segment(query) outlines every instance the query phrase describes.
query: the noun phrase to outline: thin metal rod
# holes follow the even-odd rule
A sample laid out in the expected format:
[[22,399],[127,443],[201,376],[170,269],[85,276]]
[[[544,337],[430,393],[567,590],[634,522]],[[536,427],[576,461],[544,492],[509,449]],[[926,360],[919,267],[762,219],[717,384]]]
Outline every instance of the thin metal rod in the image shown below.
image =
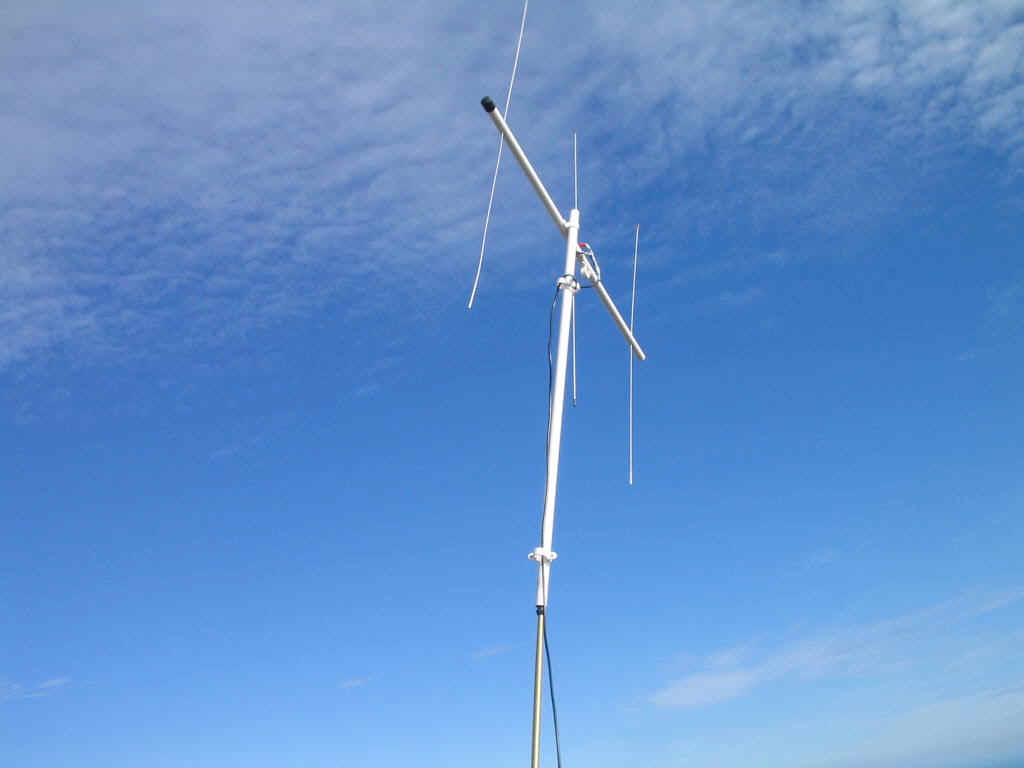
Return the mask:
[[573,198],[573,207],[579,210],[578,189],[578,168],[577,145],[577,135],[575,131],[573,134],[573,186],[574,191]]
[[536,643],[536,655],[533,706],[531,753],[531,768],[539,768],[540,762],[541,718],[543,691],[543,658],[544,648],[543,644],[545,617],[543,609],[538,609]]
[[573,294],[572,301],[571,333],[572,355],[572,401],[574,408],[577,404],[577,384],[576,333],[575,310],[575,294]]
[[[632,354],[628,354],[628,479],[629,486],[633,484],[633,470],[634,466],[633,447],[633,398],[634,394],[633,375],[634,362]],[[637,279],[638,249],[639,223],[636,228],[634,254],[632,293],[630,315],[630,332],[634,333]]]
[[[477,269],[467,308],[472,309],[480,280],[489,225],[494,199],[502,153],[503,141],[499,138],[496,162],[484,225],[480,252]],[[516,77],[524,34],[529,0],[525,0],[514,61],[505,103],[505,113],[509,114],[511,96]]]
[[525,154],[520,144],[494,103],[490,98],[485,97],[481,103],[504,138],[506,143],[516,158],[541,201],[563,236],[568,233],[569,224],[562,216]]

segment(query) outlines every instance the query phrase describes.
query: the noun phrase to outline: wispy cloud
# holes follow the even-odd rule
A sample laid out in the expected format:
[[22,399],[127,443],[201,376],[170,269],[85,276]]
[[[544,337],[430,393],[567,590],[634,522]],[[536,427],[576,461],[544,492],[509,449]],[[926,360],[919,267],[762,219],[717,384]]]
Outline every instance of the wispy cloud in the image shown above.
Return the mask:
[[702,263],[680,266],[669,282],[674,286],[683,286],[724,277],[745,277],[768,268],[785,266],[792,261],[792,257],[784,251],[777,250],[763,253],[745,253],[734,256],[718,256],[715,260]]
[[[220,344],[332,304],[355,320],[377,312],[374,287],[406,304],[405,322],[415,323],[454,298],[456,278],[469,288],[495,138],[476,102],[506,84],[518,7],[480,13],[476,5],[422,1],[392,7],[363,3],[270,4],[254,15],[233,4],[119,8],[116,28],[95,4],[89,14],[25,3],[3,16],[0,96],[12,109],[0,125],[0,143],[17,149],[0,170],[0,273],[0,368],[63,348],[70,354],[137,355]],[[587,224],[638,220],[652,191],[670,202],[658,227],[665,235],[650,263],[678,258],[675,245],[747,221],[755,228],[784,216],[794,231],[825,230],[897,209],[902,196],[951,163],[950,145],[983,147],[1005,158],[1008,169],[1024,168],[1024,90],[1019,67],[1024,18],[1012,3],[957,0],[807,4],[733,1],[688,8],[657,0],[640,13],[605,3],[536,8],[531,17],[512,117],[542,174],[564,167],[564,137],[581,114],[594,116],[582,140],[601,171],[586,176]],[[529,241],[521,224],[543,218],[521,179],[503,178],[483,292],[507,271],[500,253]],[[550,77],[550,53],[558,51],[560,78]],[[563,33],[570,12],[578,31],[567,40]],[[615,114],[614,131],[600,117]]]
[[962,598],[933,606],[917,612],[875,623],[816,633],[789,643],[772,651],[758,652],[752,649],[730,649],[708,656],[701,669],[672,682],[651,696],[651,701],[659,707],[695,708],[723,702],[743,696],[768,683],[786,680],[810,680],[897,668],[914,658],[914,647],[961,622],[1014,605],[1024,599],[1024,590],[1013,590],[1001,594]]
[[1024,321],[1024,276],[1014,279],[992,291],[989,306],[989,320],[993,325],[1002,327],[1015,326]]
[[824,768],[871,768],[896,765],[923,765],[938,766],[955,763],[961,765],[983,760],[987,762],[1021,757],[1020,725],[1024,718],[1024,689],[1016,687],[987,689],[966,696],[944,697],[859,728],[857,743],[835,751],[835,756],[827,761],[817,760],[810,764]]
[[475,659],[480,659],[492,657],[506,653],[511,650],[512,646],[508,645],[499,645],[478,650],[472,653],[472,657]]
[[348,689],[362,687],[368,684],[373,679],[369,677],[363,678],[354,678],[343,681],[339,686],[343,689]]
[[764,294],[763,289],[755,286],[737,290],[730,290],[724,291],[716,297],[715,303],[721,306],[729,308],[737,308],[746,306],[761,298]]
[[65,676],[60,676],[32,685],[25,685],[20,683],[7,681],[0,681],[0,701],[5,701],[18,699],[37,698],[49,695],[59,689],[67,686],[72,682],[72,678]]
[[58,677],[40,683],[37,687],[40,689],[49,689],[62,687],[71,682],[71,678],[67,677]]
[[834,564],[839,557],[839,553],[836,549],[829,547],[825,547],[808,553],[802,558],[801,563],[804,568],[811,569],[815,569],[820,568]]

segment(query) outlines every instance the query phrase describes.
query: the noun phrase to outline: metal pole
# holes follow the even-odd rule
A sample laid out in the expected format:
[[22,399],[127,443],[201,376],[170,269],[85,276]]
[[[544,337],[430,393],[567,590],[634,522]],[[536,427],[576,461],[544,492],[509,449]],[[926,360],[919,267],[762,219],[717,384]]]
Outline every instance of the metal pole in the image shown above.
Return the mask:
[[531,768],[539,768],[540,724],[543,677],[543,636],[550,585],[550,565],[557,556],[552,549],[566,383],[568,354],[573,298],[572,292],[578,289],[575,278],[580,212],[573,208],[567,224],[564,273],[559,277],[560,295],[560,312],[553,387],[551,396],[548,435],[547,473],[545,489],[541,544],[530,556],[538,563],[536,606],[538,618],[536,646]]
[[539,768],[540,760],[541,725],[541,716],[543,692],[543,643],[545,619],[544,607],[537,606],[536,648],[532,730],[531,753],[531,768]]
[[573,297],[565,292],[576,290],[575,270],[580,213],[574,208],[570,213],[567,229],[564,271],[559,281],[561,287],[559,321],[553,387],[551,398],[548,437],[547,469],[543,512],[541,545],[530,556],[538,562],[537,594],[536,605],[546,607],[550,585],[550,564],[557,556],[552,549],[565,395],[567,366]]

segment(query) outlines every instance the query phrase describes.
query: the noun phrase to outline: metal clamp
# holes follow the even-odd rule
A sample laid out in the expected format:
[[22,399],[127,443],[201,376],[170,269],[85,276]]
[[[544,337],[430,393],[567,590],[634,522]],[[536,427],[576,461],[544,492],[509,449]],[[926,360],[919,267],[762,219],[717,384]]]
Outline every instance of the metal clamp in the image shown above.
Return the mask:
[[581,271],[584,277],[595,283],[600,282],[601,278],[599,263],[591,246],[584,242],[577,245],[576,256],[581,265]]
[[532,552],[527,555],[529,559],[542,564],[548,564],[555,560],[559,556],[554,551],[546,550],[542,547],[536,547]]
[[563,290],[567,288],[571,290],[573,294],[577,293],[581,287],[578,281],[571,275],[567,274],[558,278],[556,285]]

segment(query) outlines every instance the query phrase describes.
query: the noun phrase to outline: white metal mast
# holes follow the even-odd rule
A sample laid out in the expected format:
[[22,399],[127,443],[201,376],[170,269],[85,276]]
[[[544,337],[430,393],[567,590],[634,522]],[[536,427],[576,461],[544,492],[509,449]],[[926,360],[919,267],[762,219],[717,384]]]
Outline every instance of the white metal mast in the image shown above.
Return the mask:
[[554,375],[549,414],[547,469],[544,500],[541,543],[528,556],[538,564],[536,599],[537,624],[531,759],[532,768],[539,767],[541,702],[542,698],[545,616],[549,593],[551,563],[558,556],[552,549],[565,395],[568,350],[574,297],[580,286],[576,279],[576,265],[579,260],[581,274],[590,282],[638,359],[646,360],[645,354],[603,285],[597,263],[591,261],[592,254],[581,248],[578,239],[581,213],[574,206],[567,220],[562,216],[499,110],[490,98],[485,97],[481,103],[513,154],[552,219],[565,239],[564,269],[557,282],[559,290],[559,318]]

